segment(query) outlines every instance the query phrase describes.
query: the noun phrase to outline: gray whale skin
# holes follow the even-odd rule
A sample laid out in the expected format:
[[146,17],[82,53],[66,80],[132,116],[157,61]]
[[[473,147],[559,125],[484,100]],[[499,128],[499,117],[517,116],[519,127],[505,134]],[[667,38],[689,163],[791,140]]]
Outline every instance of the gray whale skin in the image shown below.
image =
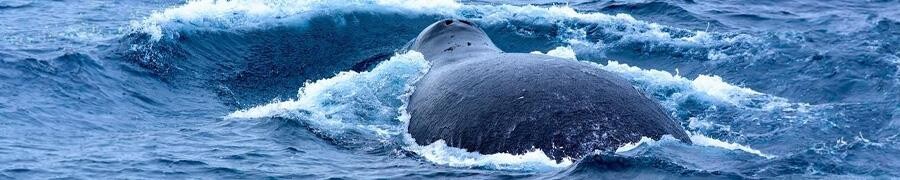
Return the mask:
[[429,26],[407,45],[406,50],[419,51],[432,66],[431,70],[414,85],[407,110],[410,115],[408,131],[418,144],[426,145],[442,139],[450,146],[486,154],[501,153],[519,154],[539,149],[551,158],[558,160],[565,158],[580,158],[595,151],[612,151],[624,144],[638,142],[642,136],[659,140],[663,135],[670,135],[686,143],[691,142],[681,126],[668,116],[659,104],[634,87],[625,79],[587,63],[538,54],[504,52],[495,46],[485,32],[472,23],[464,20],[448,19],[439,21]]

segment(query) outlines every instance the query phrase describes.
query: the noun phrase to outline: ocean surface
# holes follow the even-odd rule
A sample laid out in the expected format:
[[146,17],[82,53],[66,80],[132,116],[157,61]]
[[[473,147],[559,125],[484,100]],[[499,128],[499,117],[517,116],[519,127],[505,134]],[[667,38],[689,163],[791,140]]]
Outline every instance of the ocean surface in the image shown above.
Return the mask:
[[[0,179],[378,179],[593,179],[597,178],[674,179],[678,178],[743,179],[853,178],[864,179],[900,179],[900,0],[765,0],[579,1],[323,0],[197,0],[0,0]],[[420,53],[397,51],[429,24],[448,17],[470,20],[485,30],[499,47],[509,52],[534,52],[575,59],[621,75],[659,101],[690,135],[693,144],[683,144],[672,138],[648,139],[618,148],[615,152],[598,152],[585,158],[553,161],[538,151],[521,154],[478,154],[438,143],[417,146],[406,132],[406,98],[415,81],[430,69]]]

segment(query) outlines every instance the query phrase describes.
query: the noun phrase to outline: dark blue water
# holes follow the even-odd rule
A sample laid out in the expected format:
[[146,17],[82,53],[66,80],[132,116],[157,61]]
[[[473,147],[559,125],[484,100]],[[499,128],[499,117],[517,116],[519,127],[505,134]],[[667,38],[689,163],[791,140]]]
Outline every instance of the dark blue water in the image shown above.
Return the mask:
[[[145,0],[125,1],[103,0],[84,1],[0,0],[0,179],[44,179],[55,178],[100,179],[118,178],[131,179],[333,178],[360,179],[383,178],[557,178],[561,179],[584,178],[835,178],[900,179],[900,71],[900,2],[893,0],[855,1],[578,1],[569,2],[541,1],[333,1],[193,1]],[[409,40],[431,22],[450,17],[470,19],[481,26],[502,49],[513,52],[537,52],[594,63],[597,67],[620,74],[661,102],[692,136],[693,146],[670,139],[646,140],[611,151],[559,162],[547,159],[540,151],[521,155],[473,153],[435,143],[424,147],[411,142],[406,132],[405,98],[415,81],[430,68],[418,53],[396,53]]]

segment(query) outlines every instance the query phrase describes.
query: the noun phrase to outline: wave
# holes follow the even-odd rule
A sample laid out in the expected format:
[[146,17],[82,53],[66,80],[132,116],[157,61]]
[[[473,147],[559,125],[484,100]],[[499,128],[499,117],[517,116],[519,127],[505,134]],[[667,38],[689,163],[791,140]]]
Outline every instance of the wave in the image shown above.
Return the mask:
[[32,7],[33,3],[33,2],[28,1],[24,1],[10,0],[12,1],[8,1],[0,2],[0,10],[11,9],[23,8]]
[[[735,47],[754,46],[755,38],[744,34],[722,34],[685,30],[637,20],[627,14],[610,15],[601,13],[579,12],[568,6],[469,5],[450,0],[432,1],[359,0],[355,1],[286,1],[282,0],[250,1],[240,0],[228,1],[198,0],[157,12],[142,20],[132,22],[124,48],[126,58],[152,71],[162,78],[177,82],[180,74],[188,74],[194,77],[180,77],[181,80],[204,79],[225,82],[217,91],[238,106],[244,107],[277,98],[290,98],[292,89],[305,80],[321,79],[349,69],[361,70],[384,59],[428,24],[438,19],[451,17],[468,19],[477,23],[491,36],[499,47],[511,52],[546,50],[562,45],[569,45],[578,50],[583,59],[604,59],[630,56],[638,52],[650,53],[654,56],[685,56],[691,59],[720,60],[747,55],[749,50]],[[190,74],[214,75],[197,77]]]
[[[254,29],[265,29],[288,24],[303,24],[312,17],[354,12],[368,12],[388,14],[399,13],[408,16],[418,16],[427,15],[447,17],[465,18],[486,26],[501,25],[517,22],[527,22],[531,25],[553,25],[561,27],[561,32],[557,32],[561,39],[580,31],[587,31],[591,35],[605,35],[592,31],[601,31],[607,35],[614,35],[617,39],[649,40],[672,43],[701,45],[714,37],[705,32],[685,30],[637,20],[628,14],[611,15],[600,13],[579,12],[571,7],[563,6],[551,6],[545,7],[529,5],[518,6],[510,5],[476,5],[464,4],[451,0],[427,1],[367,0],[341,1],[285,1],[281,0],[251,1],[240,0],[228,1],[199,0],[189,2],[184,5],[153,14],[144,20],[132,22],[131,31],[148,34],[156,41],[164,37],[175,38],[182,31],[198,30],[205,31],[244,31]],[[519,33],[529,33],[527,29],[521,29]]]
[[178,29],[182,29],[230,30],[235,30],[259,28],[266,28],[289,22],[301,24],[310,17],[323,14],[358,11],[378,11],[382,13],[400,12],[407,13],[425,13],[450,14],[447,12],[457,8],[462,5],[454,1],[443,0],[437,1],[416,0],[412,1],[382,0],[371,1],[361,0],[342,1],[332,0],[317,1],[307,0],[298,1],[276,0],[255,1],[245,0],[225,1],[205,0],[189,1],[183,5],[153,14],[141,21],[133,21],[130,30],[150,34],[153,40],[158,40],[164,37],[176,37]]
[[345,139],[364,144],[373,143],[395,142],[406,130],[403,122],[397,119],[402,102],[400,97],[407,91],[408,86],[412,84],[427,71],[430,66],[421,54],[416,52],[399,54],[380,64],[370,71],[362,72],[347,71],[330,78],[307,83],[300,88],[296,99],[275,102],[231,113],[224,118],[229,119],[239,119],[273,117],[279,117],[302,121],[308,124],[316,132],[334,139]]
[[[775,158],[777,156],[764,153],[759,150],[754,149],[745,145],[735,143],[731,143],[716,139],[708,137],[704,135],[700,134],[691,133],[689,137],[694,145],[708,147],[713,147],[722,149],[727,150],[737,150],[745,152],[751,154],[769,159]],[[624,145],[620,147],[615,150],[616,153],[625,153],[634,150],[643,145],[654,146],[658,146],[662,143],[680,143],[679,140],[667,135],[659,140],[655,140],[646,137],[642,137],[640,141],[633,143],[629,143]]]

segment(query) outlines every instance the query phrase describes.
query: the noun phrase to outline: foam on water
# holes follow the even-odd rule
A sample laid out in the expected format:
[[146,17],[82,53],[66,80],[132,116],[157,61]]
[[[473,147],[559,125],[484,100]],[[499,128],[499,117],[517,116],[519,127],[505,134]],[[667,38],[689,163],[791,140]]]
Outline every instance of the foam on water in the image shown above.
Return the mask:
[[616,61],[608,61],[606,65],[595,64],[599,67],[605,70],[618,73],[626,78],[636,82],[644,89],[651,92],[660,91],[674,88],[677,92],[668,96],[672,99],[677,99],[686,98],[690,96],[699,97],[706,100],[722,102],[737,106],[743,106],[750,107],[755,99],[763,99],[768,101],[772,107],[778,103],[786,101],[785,99],[766,95],[747,88],[735,86],[725,82],[720,77],[713,75],[698,75],[698,77],[692,80],[686,78],[678,75],[673,75],[669,72],[657,70],[646,70],[620,63]]
[[486,25],[507,23],[511,21],[526,22],[536,25],[558,25],[568,32],[560,35],[559,39],[585,39],[584,30],[577,27],[572,23],[582,23],[598,25],[604,31],[622,36],[624,40],[652,41],[688,45],[700,45],[726,42],[730,39],[721,39],[702,31],[677,30],[691,35],[672,35],[668,29],[677,29],[654,23],[640,21],[627,14],[610,15],[602,13],[579,12],[569,6],[554,6],[474,5],[464,4],[451,0],[415,0],[411,1],[391,0],[309,0],[290,1],[286,0],[265,0],[261,1],[239,0],[227,1],[205,0],[193,0],[183,5],[155,13],[141,21],[132,22],[131,29],[136,32],[149,34],[154,39],[177,36],[180,30],[228,30],[263,29],[288,23],[301,24],[311,16],[337,14],[343,12],[401,13],[407,15],[434,15],[448,17],[465,18]]
[[660,142],[661,141],[675,141],[677,142],[678,140],[669,135],[664,135],[661,139],[657,141],[647,137],[641,137],[641,139],[637,142],[624,144],[615,150],[616,153],[622,153],[626,152],[631,151],[645,144],[648,145],[654,145]]
[[334,77],[306,83],[299,90],[297,99],[275,102],[248,109],[236,111],[226,116],[226,119],[236,119],[278,117],[300,120],[310,124],[314,128],[330,136],[343,136],[348,131],[378,136],[378,140],[382,140],[405,133],[406,128],[401,126],[402,122],[395,120],[398,115],[396,110],[402,103],[399,98],[406,90],[408,85],[413,83],[426,72],[430,66],[422,54],[415,52],[410,52],[396,55],[367,72],[357,72],[349,71],[340,73]]
[[418,14],[426,13],[449,14],[462,5],[454,1],[444,0],[431,1],[421,0],[404,1],[396,0],[266,0],[259,1],[247,0],[218,1],[214,0],[192,0],[183,5],[167,9],[153,14],[141,21],[134,21],[131,25],[131,30],[150,34],[154,40],[175,35],[180,28],[193,28],[217,30],[226,30],[264,28],[288,21],[305,21],[305,17],[314,16],[318,14],[323,14],[358,11],[398,12]]
[[573,163],[572,159],[567,158],[558,162],[548,157],[542,150],[538,149],[521,154],[499,153],[485,155],[477,152],[469,152],[464,149],[447,146],[443,140],[439,140],[431,144],[424,146],[417,145],[413,142],[406,149],[414,152],[425,159],[436,164],[457,167],[472,167],[503,170],[540,171],[548,171],[561,169],[571,166]]
[[732,143],[708,137],[702,134],[696,133],[691,133],[690,138],[694,145],[720,148],[730,150],[738,150],[753,154],[759,156],[771,159],[777,156],[764,153],[759,150],[754,149],[746,145],[736,143]]
[[[759,150],[752,148],[748,146],[736,143],[732,143],[708,137],[704,135],[696,133],[690,133],[689,137],[693,143],[692,146],[699,146],[717,148],[727,150],[736,150],[762,157],[769,159],[777,157],[776,156],[764,153]],[[659,146],[670,143],[680,143],[680,141],[669,135],[665,135],[659,140],[654,140],[647,137],[643,137],[638,142],[625,144],[615,150],[616,153],[620,154],[634,150],[642,146]]]
[[557,47],[557,48],[547,51],[549,52],[543,53],[539,51],[534,51],[530,53],[532,54],[541,54],[562,58],[572,60],[577,60],[576,55],[576,53],[569,47]]
[[[692,80],[686,78],[679,75],[674,75],[669,72],[651,69],[647,70],[614,61],[608,61],[606,65],[599,64],[587,61],[582,62],[593,64],[604,70],[616,73],[634,83],[640,88],[647,92],[653,93],[660,92],[672,92],[662,99],[668,108],[677,109],[677,103],[683,101],[687,98],[697,98],[720,104],[751,108],[771,109],[785,107],[800,106],[804,104],[791,103],[786,99],[757,92],[751,89],[737,86],[727,83],[720,77],[713,75],[700,75],[696,78]],[[545,53],[549,55],[567,59],[575,59],[575,53],[573,49],[569,47],[558,47]],[[538,54],[544,54],[539,52],[531,52]]]

